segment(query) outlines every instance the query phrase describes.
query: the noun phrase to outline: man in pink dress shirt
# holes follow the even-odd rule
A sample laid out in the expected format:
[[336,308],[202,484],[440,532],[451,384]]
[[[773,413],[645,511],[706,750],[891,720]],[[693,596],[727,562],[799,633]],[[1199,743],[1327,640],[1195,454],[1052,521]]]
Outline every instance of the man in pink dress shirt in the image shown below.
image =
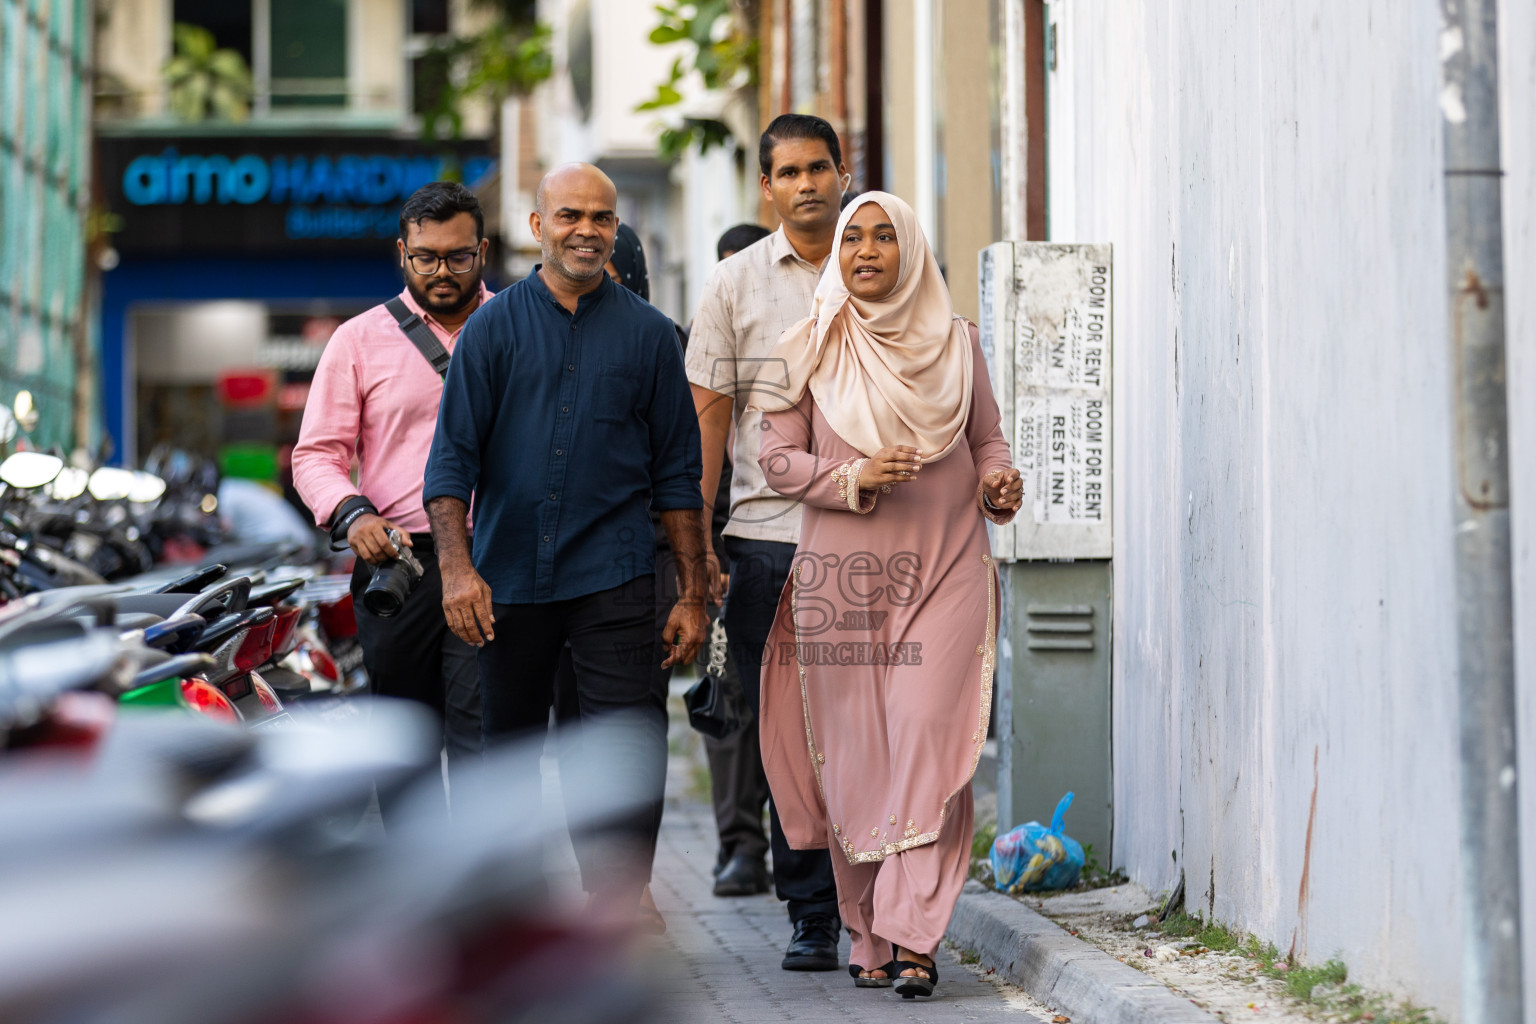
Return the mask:
[[[341,325],[330,339],[318,364],[293,458],[294,484],[320,525],[332,528],[334,542],[344,541],[359,558],[351,584],[364,660],[373,693],[419,701],[432,707],[444,720],[450,772],[481,752],[480,694],[475,650],[450,632],[443,614],[441,577],[422,499],[424,472],[436,425],[443,380],[383,303]],[[399,297],[451,354],[465,320],[491,295],[481,280],[487,248],[480,204],[473,194],[457,183],[433,182],[414,193],[402,208],[397,246],[407,288]],[[421,563],[425,573],[396,615],[384,618],[367,611],[360,598],[375,566],[400,554],[387,535],[393,529]],[[350,477],[354,454],[360,468],[356,484]]]

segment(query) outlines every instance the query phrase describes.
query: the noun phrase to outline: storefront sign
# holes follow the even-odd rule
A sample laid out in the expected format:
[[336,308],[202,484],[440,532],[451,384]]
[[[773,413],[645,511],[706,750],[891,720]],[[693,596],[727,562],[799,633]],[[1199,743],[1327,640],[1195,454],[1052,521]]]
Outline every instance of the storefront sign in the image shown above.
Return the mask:
[[481,142],[437,146],[392,137],[105,138],[98,139],[98,155],[109,211],[121,218],[122,228],[113,235],[113,246],[125,254],[211,252],[234,254],[329,250],[378,250],[380,242],[396,237],[400,204],[424,183],[452,177],[472,186],[490,173],[495,162]]

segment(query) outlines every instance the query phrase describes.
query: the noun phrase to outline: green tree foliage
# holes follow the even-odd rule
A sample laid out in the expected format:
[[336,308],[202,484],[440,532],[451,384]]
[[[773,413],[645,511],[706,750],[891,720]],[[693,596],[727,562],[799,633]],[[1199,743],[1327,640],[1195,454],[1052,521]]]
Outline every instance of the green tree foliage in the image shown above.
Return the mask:
[[[655,5],[661,22],[648,37],[657,46],[687,43],[686,52],[674,61],[667,80],[659,84],[653,97],[634,108],[639,112],[664,111],[680,105],[684,99],[678,85],[691,74],[698,74],[707,90],[731,90],[756,86],[759,48],[750,17],[738,17],[734,0],[676,0]],[[658,141],[658,156],[672,161],[693,145],[703,152],[732,138],[729,128],[720,120],[680,115],[663,124]]]
[[169,104],[173,114],[181,120],[194,122],[212,118],[239,122],[248,118],[253,91],[252,76],[242,56],[235,50],[217,47],[213,34],[204,28],[177,22],[173,27],[174,56],[163,66],[162,73],[169,92]]
[[518,0],[481,0],[473,5],[491,15],[489,24],[477,33],[442,40],[426,54],[441,64],[445,79],[429,108],[423,112],[423,135],[430,139],[459,137],[462,131],[464,103],[474,97],[497,109],[509,96],[526,95],[553,73],[550,27],[534,20],[532,5]]

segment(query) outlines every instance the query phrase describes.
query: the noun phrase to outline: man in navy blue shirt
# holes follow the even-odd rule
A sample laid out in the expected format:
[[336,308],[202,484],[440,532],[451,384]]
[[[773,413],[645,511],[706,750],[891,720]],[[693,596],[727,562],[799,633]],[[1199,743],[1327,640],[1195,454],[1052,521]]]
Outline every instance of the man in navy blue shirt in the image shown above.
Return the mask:
[[[588,164],[557,167],[541,182],[531,226],[545,260],[528,277],[487,301],[466,323],[449,367],[423,491],[441,566],[445,617],[454,633],[479,649],[483,727],[487,743],[546,729],[558,656],[569,640],[583,722],[611,712],[627,712],[640,723],[617,739],[605,731],[605,763],[642,788],[652,803],[626,820],[629,843],[577,841],[585,889],[634,907],[649,876],[666,773],[666,693],[653,684],[653,667],[691,663],[706,633],[700,434],[673,326],[666,316],[609,278],[604,268],[614,248],[616,189],[604,173]],[[654,539],[648,510],[658,510],[678,563],[679,595],[663,631],[663,651],[654,643]],[[473,559],[465,525],[473,495]]]

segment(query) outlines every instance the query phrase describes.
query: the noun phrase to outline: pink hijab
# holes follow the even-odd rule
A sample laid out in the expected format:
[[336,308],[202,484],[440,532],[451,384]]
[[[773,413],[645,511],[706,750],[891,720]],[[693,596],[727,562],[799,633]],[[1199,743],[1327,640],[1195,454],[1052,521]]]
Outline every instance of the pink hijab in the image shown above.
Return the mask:
[[[963,438],[972,395],[973,359],[967,325],[954,314],[951,297],[911,207],[897,196],[875,190],[860,195],[841,212],[832,253],[815,291],[810,316],[785,332],[764,363],[748,406],[765,412],[793,408],[808,388],[829,424],[843,440],[866,456],[892,445],[915,445],[925,462],[935,462],[951,452]],[[899,261],[896,286],[884,298],[870,302],[851,296],[843,279],[838,255],[843,235],[854,212],[869,202],[883,208],[898,237]]]

